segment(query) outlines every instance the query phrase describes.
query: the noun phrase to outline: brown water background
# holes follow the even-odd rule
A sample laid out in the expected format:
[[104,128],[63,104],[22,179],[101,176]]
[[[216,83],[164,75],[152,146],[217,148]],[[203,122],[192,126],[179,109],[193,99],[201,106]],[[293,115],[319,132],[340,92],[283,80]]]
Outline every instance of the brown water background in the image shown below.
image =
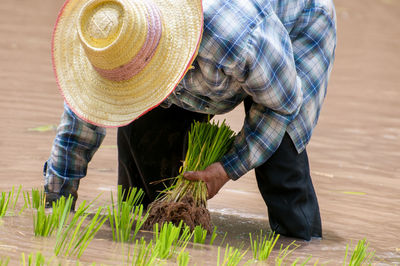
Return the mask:
[[[335,63],[328,89],[328,93],[318,126],[308,147],[312,176],[319,200],[323,224],[323,239],[309,242],[295,241],[301,246],[292,253],[292,258],[312,256],[309,265],[316,262],[339,266],[343,261],[347,244],[355,245],[358,240],[366,238],[369,243],[369,250],[376,250],[376,265],[400,265],[400,34],[400,0],[336,0],[338,24],[338,43]],[[57,125],[62,111],[63,102],[56,85],[51,66],[50,43],[52,28],[62,4],[62,0],[0,0],[0,191],[7,191],[22,184],[24,190],[43,187],[42,168],[44,161],[48,158],[55,133],[54,129],[42,131],[31,130],[44,125]],[[238,181],[228,183],[218,195],[209,202],[214,224],[218,226],[220,232],[227,232],[226,242],[236,246],[243,242],[248,246],[248,233],[269,230],[266,208],[255,183],[254,173],[250,172]],[[109,204],[111,191],[115,192],[117,171],[116,130],[110,129],[103,145],[90,164],[88,174],[81,182],[78,204],[84,199],[91,200],[103,192],[97,204]],[[52,256],[53,239],[34,238],[31,214],[28,210],[21,215],[4,217],[0,222],[0,256],[11,256],[10,265],[18,264],[22,253],[41,251],[48,257]],[[110,231],[105,227],[89,246],[79,262],[115,265],[123,263],[127,247],[112,242]],[[216,265],[217,246],[189,247],[192,265]],[[239,130],[243,119],[242,109],[238,108],[224,117],[235,130]],[[64,259],[63,264],[75,264],[75,259]],[[287,244],[294,239],[282,239],[280,243]]]

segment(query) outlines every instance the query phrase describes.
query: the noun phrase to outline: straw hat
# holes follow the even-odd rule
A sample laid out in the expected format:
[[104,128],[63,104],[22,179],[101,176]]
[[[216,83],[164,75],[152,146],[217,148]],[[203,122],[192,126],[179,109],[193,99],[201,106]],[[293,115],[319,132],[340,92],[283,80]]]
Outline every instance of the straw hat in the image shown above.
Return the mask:
[[201,0],[67,0],[59,15],[54,29],[52,45],[53,64],[58,84],[67,104],[80,118],[93,124],[108,127],[116,127],[125,125],[157,106],[172,92],[189,68],[195,57],[200,43],[203,25],[203,13]]

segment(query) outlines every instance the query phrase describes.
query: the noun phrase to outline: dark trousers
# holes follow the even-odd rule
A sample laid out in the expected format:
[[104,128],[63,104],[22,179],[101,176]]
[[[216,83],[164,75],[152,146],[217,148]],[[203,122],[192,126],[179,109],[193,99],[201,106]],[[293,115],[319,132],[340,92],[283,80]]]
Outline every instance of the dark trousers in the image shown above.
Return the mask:
[[180,168],[184,159],[187,139],[187,134],[193,121],[207,121],[208,117],[207,115],[191,112],[172,105],[170,108],[157,107],[138,119],[126,126],[118,128],[117,138],[118,150],[118,183],[124,189],[131,187],[141,188],[146,193],[142,203],[145,207],[154,200],[161,191],[171,184],[168,182],[157,182],[157,181],[171,178],[177,176]]
[[[193,120],[206,121],[207,115],[195,113],[174,106],[165,110],[160,107],[156,108],[132,123],[118,129],[118,153],[119,169],[118,183],[124,188],[135,187],[142,188],[146,195],[142,204],[146,206],[156,198],[159,191],[163,190],[167,184],[163,183],[154,184],[155,181],[176,176],[184,158],[187,135]],[[289,136],[286,133],[278,149],[268,161],[255,169],[258,187],[267,206],[271,230],[283,235],[309,240],[313,237],[322,237],[320,214],[317,199],[310,176],[308,159],[306,151],[298,154]],[[248,99],[245,102],[245,110],[248,111],[252,101]]]
[[279,147],[266,163],[255,169],[255,173],[259,190],[268,208],[268,214],[270,226],[272,230],[279,234],[309,240],[313,237],[322,237],[320,212],[317,199],[311,179],[310,174],[307,154],[305,150],[298,154],[292,141],[288,134],[286,133]]

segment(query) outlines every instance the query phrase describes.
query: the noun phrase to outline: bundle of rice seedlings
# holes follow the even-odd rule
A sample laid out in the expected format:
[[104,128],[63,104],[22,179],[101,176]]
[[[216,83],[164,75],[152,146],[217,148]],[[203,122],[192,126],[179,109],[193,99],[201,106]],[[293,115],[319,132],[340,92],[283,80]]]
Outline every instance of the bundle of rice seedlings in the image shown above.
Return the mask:
[[211,122],[196,122],[192,125],[188,140],[188,149],[181,170],[181,174],[176,179],[175,184],[166,190],[164,195],[165,199],[161,199],[173,202],[179,202],[188,194],[193,195],[194,203],[197,207],[207,207],[207,189],[205,183],[200,181],[193,182],[183,178],[183,173],[189,171],[199,171],[204,169],[213,163],[219,161],[222,157],[230,148],[234,138],[234,133],[227,124],[223,121],[220,127],[219,123]]
[[165,222],[172,222],[177,225],[182,219],[193,231],[196,225],[200,225],[210,233],[212,229],[210,216],[207,208],[207,189],[206,184],[202,181],[189,181],[183,177],[183,173],[190,171],[198,171],[203,170],[213,163],[218,162],[230,149],[234,139],[234,133],[224,121],[219,126],[219,122],[194,122],[189,133],[186,156],[178,176],[174,178],[173,185],[167,188],[161,193],[159,198],[150,205],[150,212],[144,228],[151,230],[152,226],[157,223],[162,224]]

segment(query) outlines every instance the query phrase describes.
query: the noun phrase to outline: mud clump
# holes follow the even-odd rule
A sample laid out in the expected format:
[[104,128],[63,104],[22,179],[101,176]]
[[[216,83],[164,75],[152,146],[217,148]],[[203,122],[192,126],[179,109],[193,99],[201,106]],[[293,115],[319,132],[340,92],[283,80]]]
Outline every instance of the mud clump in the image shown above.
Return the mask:
[[196,226],[200,225],[204,229],[206,229],[210,234],[212,231],[211,217],[209,212],[206,208],[202,207],[196,207],[192,195],[185,195],[179,202],[161,201],[155,201],[149,205],[149,215],[147,219],[142,228],[145,230],[153,230],[153,225],[157,223],[161,225],[166,222],[172,222],[177,227],[182,220],[193,231]]

